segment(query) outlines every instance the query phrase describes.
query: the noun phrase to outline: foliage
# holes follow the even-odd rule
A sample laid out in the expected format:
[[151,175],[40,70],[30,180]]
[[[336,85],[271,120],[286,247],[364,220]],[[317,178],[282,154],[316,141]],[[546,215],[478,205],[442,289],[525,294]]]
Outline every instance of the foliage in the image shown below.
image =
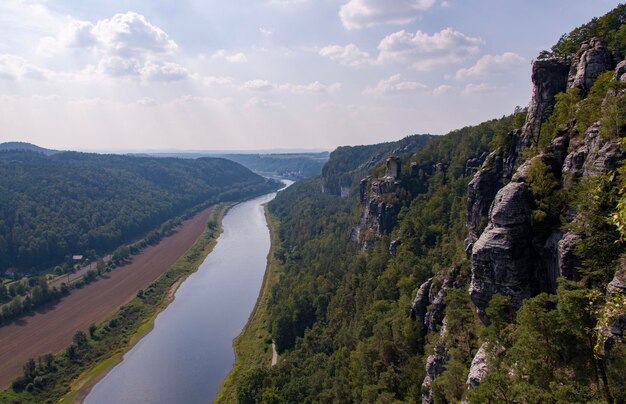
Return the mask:
[[[355,197],[342,198],[321,193],[322,178],[299,182],[278,195],[268,208],[280,221],[278,256],[282,267],[280,282],[271,291],[268,307],[271,333],[281,355],[280,364],[268,370],[249,373],[258,376],[239,383],[242,394],[259,402],[272,399],[282,402],[369,402],[418,401],[420,396],[419,380],[423,378],[424,342],[419,324],[411,319],[407,312],[417,285],[441,270],[458,263],[467,277],[467,260],[463,249],[465,198],[470,177],[466,175],[465,162],[486,152],[494,136],[510,131],[515,120],[513,115],[472,127],[468,127],[433,139],[414,153],[403,157],[403,167],[411,162],[422,168],[414,177],[406,169],[400,179],[403,191],[396,202],[403,206],[394,235],[404,240],[395,257],[389,256],[389,235],[364,253],[357,253],[357,246],[350,242],[348,236],[358,217],[358,202]],[[466,290],[452,290],[447,300],[453,344],[458,345],[453,354],[454,360],[439,383],[457,388],[451,396],[442,388],[444,397],[459,397],[471,358],[477,348],[478,325]],[[441,171],[429,170],[438,163],[446,168]],[[379,176],[382,171],[380,165],[371,171]]]
[[370,169],[377,165],[393,151],[404,150],[411,152],[428,143],[434,137],[431,135],[413,135],[396,142],[383,143],[374,145],[344,146],[338,148],[330,154],[330,158],[323,168],[322,172],[323,182],[326,192],[335,195],[341,195],[341,188],[350,188],[359,182]]
[[89,154],[69,152],[47,156],[33,152],[0,151],[0,272],[4,272],[3,268],[16,267],[24,272],[39,271],[63,262],[73,254],[84,254],[90,250],[101,255],[160,226],[163,222],[198,205],[239,199],[255,191],[275,189],[278,185],[267,181],[239,165],[227,160],[203,158],[195,160],[169,159]]
[[571,89],[566,92],[557,94],[555,98],[556,102],[552,113],[548,119],[542,124],[537,144],[540,149],[545,149],[564,127],[566,125],[575,117],[576,105],[581,99],[580,94],[578,89]]
[[[145,327],[148,320],[153,319],[160,312],[171,296],[170,288],[180,280],[194,272],[198,266],[213,247],[222,228],[207,229],[190,250],[173,265],[171,269],[156,280],[145,290],[142,298],[137,297],[125,305],[109,319],[97,326],[91,325],[86,333],[81,330],[77,330],[70,345],[62,353],[50,354],[28,360],[24,366],[24,374],[13,382],[11,388],[0,393],[0,402],[31,403],[56,402],[68,392],[70,382],[99,363],[123,352],[131,346],[134,340]],[[220,221],[223,214],[223,207],[214,214]]]
[[616,50],[626,54],[626,27],[624,24],[626,21],[626,5],[621,4],[603,16],[598,18],[594,18],[588,23],[582,25],[576,28],[569,33],[562,35],[558,42],[552,47],[550,56],[569,56],[575,54],[579,50],[582,43],[594,37],[600,37],[607,45],[612,50]]

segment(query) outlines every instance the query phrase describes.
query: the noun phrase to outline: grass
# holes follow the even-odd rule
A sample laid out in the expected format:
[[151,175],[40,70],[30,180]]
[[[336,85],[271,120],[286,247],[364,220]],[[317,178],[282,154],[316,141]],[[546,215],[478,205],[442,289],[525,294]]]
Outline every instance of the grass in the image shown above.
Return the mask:
[[261,290],[254,309],[247,323],[242,332],[234,341],[233,345],[235,352],[235,363],[232,370],[224,381],[213,403],[230,403],[237,402],[237,383],[244,374],[254,368],[271,366],[272,353],[271,338],[268,325],[267,304],[272,287],[278,282],[281,274],[280,264],[276,258],[276,251],[279,246],[278,233],[279,220],[269,213],[266,204],[265,213],[271,236],[271,247]]
[[195,272],[206,257],[213,249],[222,230],[221,224],[223,216],[232,204],[217,205],[212,211],[208,222],[211,224],[188,251],[165,273],[154,282],[143,293],[142,297],[136,297],[108,319],[98,326],[93,337],[88,337],[87,346],[76,348],[79,354],[77,360],[69,360],[65,352],[56,353],[54,360],[54,370],[37,369],[38,374],[46,383],[40,387],[33,387],[33,383],[29,384],[31,391],[8,389],[0,393],[0,402],[21,403],[51,403],[55,402],[72,403],[85,397],[91,388],[119,362],[124,354],[152,329],[156,316],[171,302],[176,288],[186,277]]

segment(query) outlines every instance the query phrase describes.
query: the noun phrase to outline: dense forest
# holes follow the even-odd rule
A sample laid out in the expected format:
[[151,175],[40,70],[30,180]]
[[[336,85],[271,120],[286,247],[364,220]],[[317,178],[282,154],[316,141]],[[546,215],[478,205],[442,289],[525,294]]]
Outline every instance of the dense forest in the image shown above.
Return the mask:
[[203,158],[192,160],[105,155],[65,152],[47,156],[41,153],[26,151],[1,151],[0,156],[0,272],[4,273],[7,268],[14,268],[23,273],[42,270],[61,263],[73,254],[88,255],[102,255],[110,252],[120,245],[136,239],[159,227],[168,220],[196,206],[240,199],[279,188],[278,182],[266,180],[240,165],[225,159]]
[[[616,65],[609,56],[605,71],[577,87],[575,79],[566,91],[568,67],[562,89],[545,111],[539,131],[529,129],[539,108],[518,109],[510,116],[454,131],[410,150],[394,154],[384,143],[379,150],[386,150],[373,167],[367,165],[377,146],[361,149],[339,148],[323,172],[353,188],[351,193],[323,193],[325,177],[299,182],[277,196],[268,208],[280,221],[278,253],[282,274],[269,299],[270,332],[281,356],[277,367],[253,369],[238,380],[237,396],[240,403],[366,402],[371,403],[418,402],[450,403],[465,400],[473,403],[626,402],[626,349],[623,342],[626,325],[626,276],[623,244],[626,239],[626,169],[623,165],[626,121],[625,65]],[[598,35],[612,53],[625,49],[626,6],[622,6],[561,38],[550,57],[577,61],[579,48]],[[398,207],[395,226],[366,248],[348,235],[372,205]],[[383,160],[391,154],[399,155],[402,167],[399,178],[385,178]],[[369,191],[354,192],[353,169],[367,167]],[[592,51],[607,52],[600,41]],[[355,158],[340,161],[339,154]]]

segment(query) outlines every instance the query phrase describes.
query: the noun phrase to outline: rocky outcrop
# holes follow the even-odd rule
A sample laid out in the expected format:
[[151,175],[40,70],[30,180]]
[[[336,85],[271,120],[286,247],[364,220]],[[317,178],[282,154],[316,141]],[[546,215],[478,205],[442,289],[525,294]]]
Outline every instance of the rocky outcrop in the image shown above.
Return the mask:
[[[424,325],[424,320],[426,315],[427,309],[430,304],[430,294],[432,283],[432,278],[430,278],[419,287],[410,309],[410,315],[413,320],[420,320]],[[427,327],[423,326],[422,329],[422,334],[426,334]]]
[[445,341],[446,328],[444,319],[444,325],[441,331],[441,337],[437,343],[436,343],[432,353],[427,358],[425,369],[427,372],[422,384],[422,404],[433,404],[434,402],[432,391],[432,383],[444,370],[445,365],[449,358]]
[[488,343],[484,342],[481,346],[474,357],[471,363],[466,383],[466,386],[471,389],[477,387],[483,381],[489,370],[488,361]]
[[394,257],[395,257],[397,252],[397,248],[402,244],[402,240],[398,239],[397,239],[390,241],[389,250],[389,254]]
[[464,173],[465,177],[469,177],[475,174],[480,168],[486,159],[489,153],[485,152],[478,157],[469,159],[465,164]]
[[472,278],[469,291],[472,300],[477,308],[480,317],[486,322],[485,310],[492,297],[498,293],[511,296],[513,306],[519,308],[524,300],[532,295],[536,288],[532,258],[532,230],[529,223],[529,216],[532,210],[532,198],[526,184],[522,183],[512,182],[500,190],[496,196],[490,212],[490,223],[473,246],[471,259],[472,269]]
[[435,332],[439,330],[442,325],[445,314],[445,299],[450,288],[456,287],[460,287],[458,280],[460,272],[458,268],[454,267],[446,276],[439,290],[433,290],[433,278],[429,279],[421,285],[411,306],[410,310],[411,318],[422,322],[422,335],[426,334],[428,331]]
[[387,175],[385,177],[373,180],[368,178],[362,180],[359,187],[360,199],[362,209],[360,218],[358,224],[352,229],[350,237],[351,240],[358,243],[361,251],[365,251],[368,247],[380,239],[381,236],[389,234],[396,224],[397,218],[400,208],[395,192],[399,189],[399,183],[393,176]]
[[386,161],[386,172],[384,178],[388,180],[394,181],[400,178],[401,170],[401,163],[399,158],[394,156],[390,156]]
[[599,38],[595,37],[588,41],[583,43],[579,52],[572,62],[568,76],[567,85],[567,89],[578,88],[583,96],[587,94],[593,85],[598,76],[605,72],[614,68],[616,64],[612,53],[607,49]]
[[479,237],[483,227],[485,226],[488,213],[496,194],[502,187],[506,181],[510,180],[512,176],[521,151],[525,146],[525,140],[520,131],[513,131],[507,134],[506,140],[506,144],[493,152],[486,157],[485,161],[468,186],[467,206],[468,216],[467,218],[468,236],[465,241],[465,249],[469,253],[474,243]]
[[617,81],[626,82],[626,60],[624,60],[617,64],[615,68],[615,73],[612,80]]
[[567,60],[559,58],[553,58],[551,59],[538,60],[533,63],[531,76],[533,87],[532,98],[528,110],[527,118],[523,128],[524,135],[528,138],[537,138],[543,121],[547,118],[555,103],[555,95],[566,90],[568,79],[568,75],[570,67]]
[[429,302],[430,308],[424,318],[424,326],[428,331],[435,332],[442,326],[445,315],[445,299],[448,293],[449,289],[456,286],[457,279],[460,272],[458,268],[453,268],[448,276],[447,276],[436,295],[433,294],[432,287],[429,294]]
[[580,279],[577,269],[580,265],[580,261],[575,252],[577,242],[581,239],[579,236],[571,232],[568,232],[559,240],[557,250],[558,267],[559,275],[568,279],[576,281]]
[[607,287],[607,303],[602,311],[603,323],[599,323],[599,336],[604,339],[603,349],[605,353],[610,353],[615,343],[626,343],[626,309],[623,304],[626,300],[626,262],[622,261],[617,269],[613,279]]
[[566,156],[563,166],[563,173],[571,180],[576,181],[583,177],[592,177],[600,175],[616,169],[621,161],[626,157],[626,152],[623,146],[618,142],[614,140],[607,140],[602,138],[599,133],[600,129],[600,123],[595,123],[587,129],[583,140],[574,145],[573,150]]

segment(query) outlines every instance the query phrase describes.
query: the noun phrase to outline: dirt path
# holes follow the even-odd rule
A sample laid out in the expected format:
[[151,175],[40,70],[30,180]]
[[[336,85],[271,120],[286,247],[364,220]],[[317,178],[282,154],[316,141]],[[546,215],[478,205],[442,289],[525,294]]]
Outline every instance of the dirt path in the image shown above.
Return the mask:
[[33,315],[24,317],[12,324],[0,328],[0,390],[8,387],[13,379],[21,374],[23,365],[28,358],[60,350],[70,344],[75,331],[87,329],[91,323],[98,323],[104,320],[124,304],[133,298],[139,289],[145,288],[173,265],[195,242],[205,229],[211,210],[206,209],[181,225],[176,233],[162,240],[158,245],[149,247],[139,255],[134,257],[132,262],[109,273],[103,278],[71,294],[54,305],[45,307]]
[[273,341],[272,343],[272,356],[271,365],[272,367],[276,365],[278,360],[278,355],[276,349],[275,343]]

